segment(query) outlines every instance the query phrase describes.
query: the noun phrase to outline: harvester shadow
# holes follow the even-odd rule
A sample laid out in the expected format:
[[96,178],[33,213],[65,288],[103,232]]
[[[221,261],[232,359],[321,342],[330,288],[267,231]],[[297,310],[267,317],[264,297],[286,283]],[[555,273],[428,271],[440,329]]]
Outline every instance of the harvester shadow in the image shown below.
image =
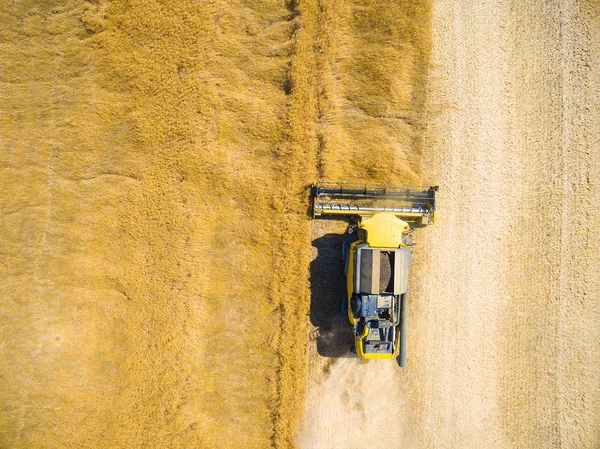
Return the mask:
[[344,272],[344,264],[341,253],[342,243],[342,234],[327,234],[317,239],[313,240],[312,244],[317,250],[317,257],[310,263],[310,274],[311,296],[310,318],[311,322],[317,329],[315,336],[318,354],[325,357],[348,357],[349,349],[353,343],[353,337],[346,313],[342,314],[342,304],[346,294],[346,282]]

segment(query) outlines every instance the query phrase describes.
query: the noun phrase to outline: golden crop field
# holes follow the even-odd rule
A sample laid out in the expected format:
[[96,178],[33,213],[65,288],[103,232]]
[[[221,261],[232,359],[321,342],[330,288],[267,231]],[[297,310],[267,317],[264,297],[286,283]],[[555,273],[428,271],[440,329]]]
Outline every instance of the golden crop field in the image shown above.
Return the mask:
[[429,1],[210,1],[55,1],[22,0],[0,6],[0,221],[0,403],[0,446],[17,448],[242,447],[291,447],[304,405],[308,358],[309,261],[312,249],[307,186],[316,179],[398,181],[419,181],[421,147],[430,29]]

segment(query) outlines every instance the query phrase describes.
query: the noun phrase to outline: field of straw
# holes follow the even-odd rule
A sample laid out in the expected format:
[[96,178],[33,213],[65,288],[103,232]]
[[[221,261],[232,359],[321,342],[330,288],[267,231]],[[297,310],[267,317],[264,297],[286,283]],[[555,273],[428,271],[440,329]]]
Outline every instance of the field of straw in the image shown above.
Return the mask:
[[[308,449],[409,448],[600,448],[600,243],[600,45],[600,7],[596,0],[529,2],[518,0],[16,0],[0,3],[0,448],[30,449],[99,448],[304,448]],[[417,231],[409,291],[407,366],[345,357],[352,339],[338,304],[345,285],[339,250],[344,220],[310,220],[310,184],[317,180],[440,185],[437,225]]]
[[254,448],[295,446],[297,427],[304,408],[308,370],[311,235],[307,186],[316,179],[394,182],[420,181],[430,26],[430,2],[312,0],[224,1],[67,0],[63,2],[22,0],[0,6],[0,401],[0,447],[15,448],[182,447]]

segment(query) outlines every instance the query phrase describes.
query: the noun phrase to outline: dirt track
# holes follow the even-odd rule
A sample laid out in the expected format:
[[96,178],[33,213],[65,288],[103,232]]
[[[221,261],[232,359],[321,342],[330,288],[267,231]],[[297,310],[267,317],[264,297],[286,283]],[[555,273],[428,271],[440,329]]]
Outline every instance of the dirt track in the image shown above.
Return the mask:
[[600,362],[599,253],[600,217],[596,206],[600,197],[600,151],[598,145],[600,11],[589,4],[494,1],[441,1],[434,2],[429,122],[423,163],[424,181],[441,184],[439,222],[418,236],[421,246],[415,254],[409,322],[408,367],[402,371],[393,363],[366,363],[351,359],[338,359],[325,365],[313,362],[313,385],[309,392],[305,426],[298,439],[302,448],[419,447],[597,447],[600,441],[600,385]]

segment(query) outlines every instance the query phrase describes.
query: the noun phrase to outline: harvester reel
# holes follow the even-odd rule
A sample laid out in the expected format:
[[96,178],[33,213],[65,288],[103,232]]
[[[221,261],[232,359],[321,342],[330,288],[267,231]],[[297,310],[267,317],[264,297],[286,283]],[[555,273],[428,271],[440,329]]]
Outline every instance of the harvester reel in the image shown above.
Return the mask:
[[392,213],[404,221],[410,222],[417,226],[423,226],[434,221],[437,186],[426,186],[418,187],[404,186],[370,185],[346,183],[338,183],[320,182],[313,185],[313,213],[314,217],[325,216],[341,216],[352,217],[359,222],[362,217],[369,217],[382,212]]

